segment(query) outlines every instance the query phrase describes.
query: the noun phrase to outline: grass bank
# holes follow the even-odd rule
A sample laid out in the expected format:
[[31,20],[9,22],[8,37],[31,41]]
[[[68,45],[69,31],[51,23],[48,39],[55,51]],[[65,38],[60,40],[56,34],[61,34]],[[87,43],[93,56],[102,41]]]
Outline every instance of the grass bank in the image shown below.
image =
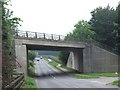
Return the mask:
[[25,76],[25,81],[23,87],[26,88],[27,88],[31,90],[37,90],[37,87],[35,79],[29,76]]
[[118,74],[114,73],[81,73],[83,74],[78,74],[72,75],[72,77],[77,78],[94,78],[107,77],[118,77]]
[[29,76],[26,76],[25,77],[25,81],[23,85],[23,88],[26,88],[32,90],[38,90],[36,89],[37,87],[36,82],[34,78],[32,77],[30,77],[30,76],[35,74],[35,66],[34,68],[35,63],[33,61],[29,60],[28,63],[28,72]]
[[112,84],[120,87],[120,80],[118,80],[113,82],[112,83]]
[[60,61],[58,56],[47,55],[43,55],[44,60],[45,59],[48,59],[49,58],[53,60],[57,63],[62,64],[61,61]]
[[34,68],[35,63],[33,61],[29,60],[28,63],[28,74],[30,75],[34,75],[35,73],[35,66]]

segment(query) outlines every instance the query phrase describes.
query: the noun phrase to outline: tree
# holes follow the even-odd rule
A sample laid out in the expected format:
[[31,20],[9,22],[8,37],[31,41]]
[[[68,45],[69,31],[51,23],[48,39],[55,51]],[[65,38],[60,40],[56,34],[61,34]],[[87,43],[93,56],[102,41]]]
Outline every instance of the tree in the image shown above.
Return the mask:
[[69,56],[69,52],[61,51],[59,55],[59,58],[64,66],[65,64],[66,66],[67,62]]
[[28,60],[33,60],[36,56],[36,55],[33,51],[29,50],[28,53]]
[[92,17],[89,23],[91,24],[92,28],[92,30],[96,33],[95,38],[96,40],[102,43],[106,44],[110,46],[115,47],[116,39],[115,41],[115,37],[114,39],[113,36],[112,32],[114,31],[114,24],[117,20],[117,15],[115,9],[111,8],[108,4],[108,6],[104,8],[100,7],[99,7],[95,9],[91,12]]
[[95,32],[91,30],[91,26],[87,21],[81,20],[83,21],[79,21],[74,27],[76,28],[72,31],[74,32],[71,32],[67,35],[66,40],[77,40],[82,41],[92,38],[90,39],[94,38]]
[[9,83],[12,79],[13,74],[13,70],[15,67],[14,68],[15,64],[15,58],[14,47],[14,43],[13,45],[14,41],[14,33],[18,26],[19,24],[20,26],[19,21],[21,21],[21,19],[16,17],[13,17],[13,11],[10,11],[7,7],[9,4],[9,0],[8,0],[4,2],[0,2],[2,5],[2,61],[3,59],[2,64],[2,68],[3,84],[2,83],[3,87],[8,84],[9,84]]
[[114,24],[114,28],[115,28],[113,32],[114,37],[116,40],[117,41],[115,46],[117,46],[115,48],[118,52],[119,56],[120,54],[120,3],[119,3],[116,9],[117,16],[117,20]]

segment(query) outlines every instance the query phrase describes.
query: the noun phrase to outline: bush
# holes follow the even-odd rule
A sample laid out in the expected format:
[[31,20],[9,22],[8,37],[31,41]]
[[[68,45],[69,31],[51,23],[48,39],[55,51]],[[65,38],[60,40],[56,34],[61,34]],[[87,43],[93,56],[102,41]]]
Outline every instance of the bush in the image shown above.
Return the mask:
[[28,62],[28,66],[34,67],[35,63],[34,62],[29,60]]
[[64,66],[65,64],[66,66],[68,58],[70,53],[68,52],[61,51],[59,55],[59,58]]
[[28,53],[28,60],[33,60],[36,56],[36,54],[32,51],[29,50]]

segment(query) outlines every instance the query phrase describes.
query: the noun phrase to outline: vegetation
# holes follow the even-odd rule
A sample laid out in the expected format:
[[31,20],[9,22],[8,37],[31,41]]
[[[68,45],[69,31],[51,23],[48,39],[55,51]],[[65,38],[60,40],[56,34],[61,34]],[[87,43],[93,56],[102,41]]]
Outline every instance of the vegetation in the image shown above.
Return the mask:
[[49,58],[60,64],[62,64],[61,61],[61,59],[60,61],[58,56],[48,55],[43,55],[43,58],[48,59]]
[[119,36],[120,32],[120,26],[119,22],[120,23],[119,19],[120,15],[119,16],[120,8],[120,3],[116,9],[114,9],[108,5],[109,6],[102,8],[104,7],[98,7],[92,11],[91,12],[92,18],[88,22],[83,20],[79,21],[74,27],[76,28],[66,36],[66,40],[71,40],[82,41],[86,42],[87,40],[87,42],[92,40],[100,42],[100,43],[97,44],[103,43],[102,44],[102,45],[105,44],[107,46],[111,46],[108,48],[112,47],[111,49],[119,51],[118,49],[120,45],[119,41],[120,35]]
[[95,32],[91,30],[89,29],[91,29],[91,25],[86,21],[82,20],[83,21],[79,21],[74,27],[76,28],[72,31],[74,32],[71,32],[67,35],[66,40],[74,40],[85,41],[85,40],[94,38],[95,34]]
[[65,64],[66,66],[67,62],[69,56],[69,52],[67,52],[61,51],[59,55],[59,58],[64,66]]
[[80,73],[82,74],[78,74],[72,75],[72,77],[77,78],[93,78],[106,77],[118,77],[118,74],[112,73]]
[[29,88],[31,90],[38,90],[36,89],[37,87],[37,86],[34,78],[27,76],[26,75],[24,84],[23,88]]
[[15,67],[15,62],[14,64],[15,60],[14,45],[14,37],[15,31],[20,24],[19,21],[20,23],[21,19],[16,17],[13,17],[13,11],[12,11],[6,7],[9,5],[10,1],[8,0],[7,0],[3,2],[0,2],[0,6],[2,3],[2,15],[1,13],[2,17],[2,45],[3,49],[2,47],[3,51],[2,49],[3,59],[2,57],[3,62],[2,65],[3,65],[2,67],[3,71],[2,69],[3,73],[2,71],[3,79],[3,85],[5,85],[9,83],[12,79],[13,74],[13,70]]
[[34,66],[35,64],[32,60],[28,60],[28,74],[30,75],[34,75],[35,73],[35,67]]
[[75,75],[70,75],[75,78],[81,79],[94,78],[100,78],[97,76],[91,75],[79,74],[73,74]]
[[36,55],[33,51],[29,50],[28,51],[28,60],[33,60],[36,56]]
[[61,71],[62,70],[58,67],[58,63],[54,62],[50,62],[47,64],[49,64],[55,68]]
[[[60,61],[57,56],[50,56],[52,55],[48,56],[48,57],[52,57],[51,58],[53,61],[54,62],[49,62],[48,64],[52,65],[52,66],[61,71],[62,71],[61,68],[62,68],[69,71],[77,72],[77,70],[66,66],[61,63],[57,62]],[[52,58],[53,58],[54,59],[52,59]],[[59,65],[60,65],[60,66],[59,67]]]
[[113,82],[112,83],[112,84],[120,87],[120,80],[118,80]]
[[113,34],[114,30],[115,30],[114,25],[116,23],[117,19],[117,14],[116,10],[112,8],[108,5],[109,6],[102,8],[103,7],[99,7],[95,9],[91,12],[92,17],[90,21],[90,25],[92,26],[91,30],[95,32],[96,34],[94,39],[98,41],[114,48],[116,43],[117,43]]

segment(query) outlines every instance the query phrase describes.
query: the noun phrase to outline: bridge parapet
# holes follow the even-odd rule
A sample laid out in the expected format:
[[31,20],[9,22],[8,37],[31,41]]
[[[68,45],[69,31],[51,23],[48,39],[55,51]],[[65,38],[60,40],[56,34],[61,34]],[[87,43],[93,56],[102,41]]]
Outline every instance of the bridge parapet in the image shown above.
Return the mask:
[[15,36],[17,37],[21,37],[25,38],[23,37],[28,38],[38,38],[43,39],[56,40],[63,41],[65,38],[65,36],[61,35],[52,34],[42,33],[36,32],[26,31],[16,30]]

